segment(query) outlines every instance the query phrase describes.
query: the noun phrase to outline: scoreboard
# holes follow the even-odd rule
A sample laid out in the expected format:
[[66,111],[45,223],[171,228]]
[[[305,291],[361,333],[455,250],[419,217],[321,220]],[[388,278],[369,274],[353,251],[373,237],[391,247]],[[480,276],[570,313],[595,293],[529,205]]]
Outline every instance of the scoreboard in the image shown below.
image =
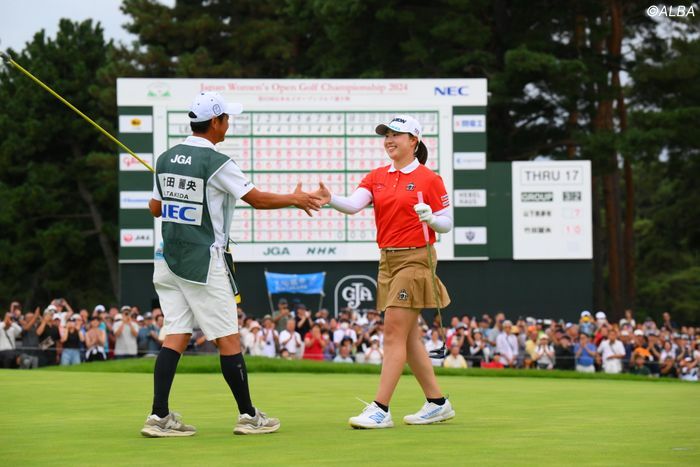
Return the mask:
[[[411,114],[422,124],[425,143],[429,150],[428,167],[440,174],[450,195],[455,222],[453,232],[438,236],[436,247],[440,260],[535,259],[591,259],[590,164],[586,161],[565,162],[555,161],[504,163],[488,163],[486,156],[486,121],[487,87],[485,79],[365,80],[118,79],[119,139],[154,166],[159,154],[184,140],[190,133],[187,109],[197,92],[218,91],[228,101],[243,103],[244,113],[232,117],[226,140],[216,147],[235,161],[260,190],[289,194],[300,180],[306,191],[313,191],[322,180],[334,194],[349,195],[370,170],[391,163],[384,151],[382,137],[375,135],[374,128],[399,113]],[[231,228],[234,258],[237,262],[306,261],[376,261],[379,256],[372,207],[349,217],[328,207],[310,217],[298,209],[255,210],[239,199]],[[153,175],[127,154],[120,154],[120,263],[150,263],[161,241],[159,221],[154,221],[147,209],[153,185]]]

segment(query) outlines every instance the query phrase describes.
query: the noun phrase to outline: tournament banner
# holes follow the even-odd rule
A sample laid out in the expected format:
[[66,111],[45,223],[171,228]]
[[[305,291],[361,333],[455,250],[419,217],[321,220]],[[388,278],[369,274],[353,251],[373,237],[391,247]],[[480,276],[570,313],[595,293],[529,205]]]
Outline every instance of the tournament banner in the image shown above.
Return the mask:
[[288,293],[315,294],[319,294],[324,295],[324,284],[326,273],[324,272],[305,274],[290,274],[274,273],[265,271],[265,278],[269,294]]

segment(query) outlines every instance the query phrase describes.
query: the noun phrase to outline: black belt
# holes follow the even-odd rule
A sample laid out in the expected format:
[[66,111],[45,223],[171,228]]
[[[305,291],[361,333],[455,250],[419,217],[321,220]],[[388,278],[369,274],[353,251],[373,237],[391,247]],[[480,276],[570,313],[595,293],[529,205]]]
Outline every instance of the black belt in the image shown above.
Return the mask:
[[414,246],[412,247],[392,247],[382,248],[383,251],[387,251],[391,252],[396,251],[413,250],[423,248],[425,248],[425,246],[416,247]]

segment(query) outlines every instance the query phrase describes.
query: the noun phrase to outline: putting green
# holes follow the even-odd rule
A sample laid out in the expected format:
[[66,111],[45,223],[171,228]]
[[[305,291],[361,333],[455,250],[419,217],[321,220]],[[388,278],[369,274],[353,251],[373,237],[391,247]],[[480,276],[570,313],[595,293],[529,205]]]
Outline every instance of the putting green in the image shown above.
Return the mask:
[[170,408],[181,412],[186,422],[196,425],[199,431],[193,438],[145,439],[138,434],[150,406],[152,376],[147,374],[1,370],[0,388],[5,404],[0,421],[0,443],[4,465],[51,464],[76,465],[154,465],[456,465],[673,464],[700,465],[700,416],[698,410],[699,384],[651,384],[634,381],[467,377],[440,377],[440,383],[450,395],[458,417],[440,425],[415,427],[401,424],[402,415],[417,410],[423,402],[419,388],[411,376],[403,376],[391,406],[396,428],[376,431],[350,429],[346,420],[364,407],[354,397],[371,400],[379,376],[356,374],[253,373],[251,377],[253,400],[264,411],[283,420],[280,433],[260,436],[232,436],[236,413],[234,401],[220,374],[179,374],[175,379]]

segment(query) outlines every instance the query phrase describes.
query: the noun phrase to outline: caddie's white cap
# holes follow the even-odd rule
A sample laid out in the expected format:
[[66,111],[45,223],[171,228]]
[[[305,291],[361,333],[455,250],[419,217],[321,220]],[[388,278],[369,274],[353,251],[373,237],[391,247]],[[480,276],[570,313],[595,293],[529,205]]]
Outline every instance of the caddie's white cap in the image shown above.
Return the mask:
[[379,135],[385,135],[388,130],[392,130],[401,133],[409,133],[418,138],[420,142],[422,139],[422,128],[419,122],[409,115],[395,115],[388,124],[380,124],[375,128],[375,132]]
[[219,93],[213,92],[202,92],[196,96],[190,108],[191,112],[197,116],[194,118],[189,117],[191,122],[202,122],[210,120],[223,114],[234,115],[243,113],[243,106],[239,103],[227,103]]

